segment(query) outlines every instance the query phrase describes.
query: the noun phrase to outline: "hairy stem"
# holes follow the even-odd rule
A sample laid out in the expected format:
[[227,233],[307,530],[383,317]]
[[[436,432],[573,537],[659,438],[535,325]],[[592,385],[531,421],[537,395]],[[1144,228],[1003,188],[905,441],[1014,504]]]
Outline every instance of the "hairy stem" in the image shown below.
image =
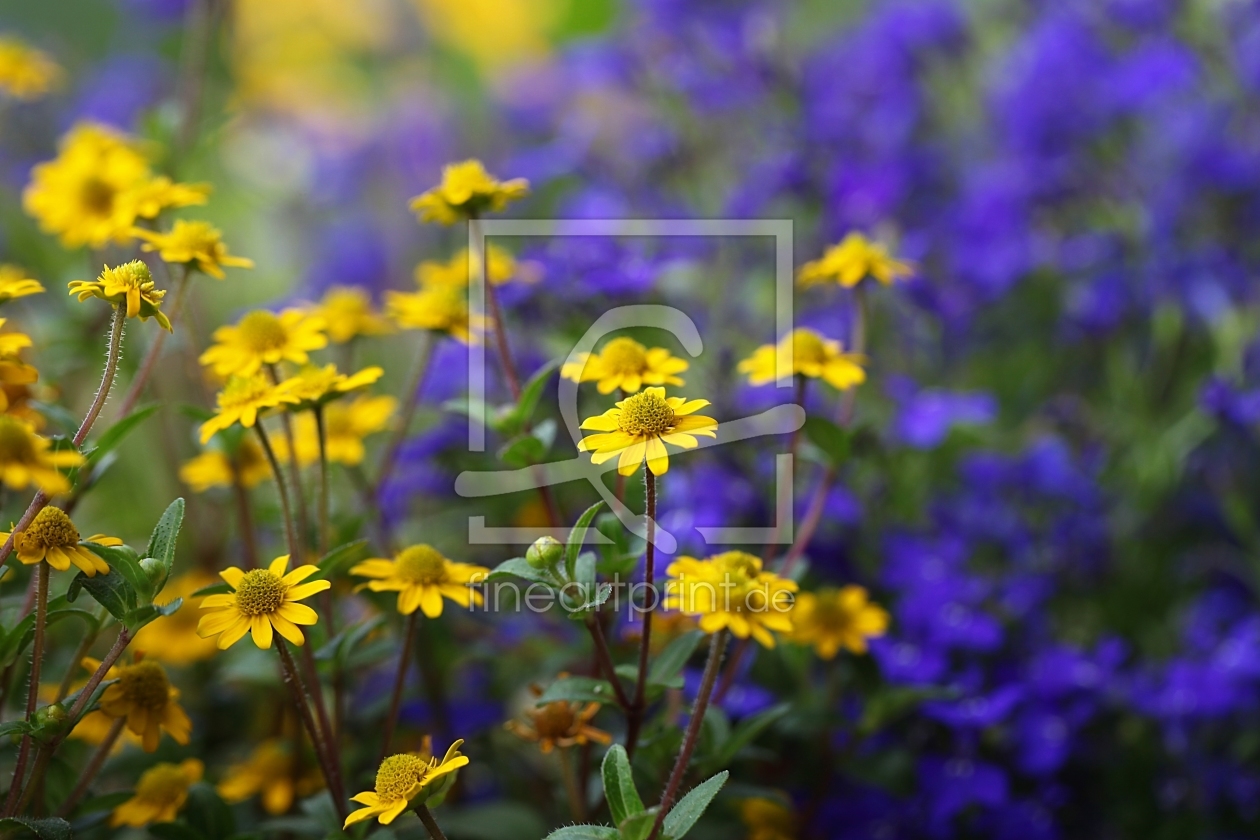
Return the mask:
[[344,822],[348,813],[338,765],[319,729],[311,711],[309,695],[285,641],[277,638],[276,645],[281,661],[284,681],[289,688],[293,702],[312,742],[322,772],[327,783],[340,819]]
[[385,728],[382,740],[381,760],[391,754],[390,750],[400,711],[401,702],[417,627],[419,612],[417,611],[408,616],[405,626],[403,644],[392,689],[391,698],[385,720]]
[[330,506],[326,427],[323,406],[318,404],[314,410],[318,438],[320,495],[319,504],[319,520],[318,537],[319,553],[321,557],[328,553],[330,546]]
[[[44,651],[50,567],[46,561],[38,564],[37,573],[36,615],[25,719],[29,724],[32,720],[38,707],[38,696]],[[33,740],[28,733],[22,739],[12,780],[3,811],[6,816],[13,816],[18,800],[18,795],[22,788]]]
[[699,737],[704,717],[707,710],[728,638],[728,631],[723,630],[711,637],[709,652],[699,691],[695,700],[683,742],[660,801],[658,813],[648,840],[655,840],[659,834],[665,817],[675,802],[684,776]]
[[[137,403],[142,396],[159,358],[167,336],[167,331],[159,329],[149,346],[133,381],[119,406],[118,415],[119,420],[129,416]],[[184,307],[190,282],[191,266],[186,264],[177,286],[176,294],[170,310],[167,315],[173,326]]]

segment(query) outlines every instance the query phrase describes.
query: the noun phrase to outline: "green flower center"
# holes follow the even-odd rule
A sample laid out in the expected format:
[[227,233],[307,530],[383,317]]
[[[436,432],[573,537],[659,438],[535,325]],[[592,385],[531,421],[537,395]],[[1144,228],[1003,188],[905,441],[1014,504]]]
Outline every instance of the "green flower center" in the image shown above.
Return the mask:
[[236,604],[242,614],[249,616],[267,615],[276,612],[283,603],[287,587],[280,577],[265,569],[255,569],[246,573],[239,583],[236,590]]
[[252,376],[248,377],[232,377],[225,386],[218,396],[218,404],[221,409],[249,405],[266,396],[273,386],[262,376]]
[[715,558],[723,570],[741,583],[746,582],[754,578],[759,574],[761,569],[760,562],[755,556],[739,551],[732,551],[720,554]]
[[416,784],[428,769],[428,762],[414,754],[398,754],[387,757],[381,764],[376,775],[375,790],[379,798],[384,802],[395,802],[406,798]]
[[47,548],[55,547],[63,548],[75,545],[80,541],[80,535],[70,518],[62,509],[51,506],[47,506],[40,511],[24,532],[24,541],[33,541]]
[[288,340],[288,333],[281,321],[272,313],[260,310],[249,313],[239,322],[238,329],[243,341],[252,351],[259,353],[282,348]]
[[652,392],[645,391],[634,395],[623,401],[618,422],[619,430],[631,436],[654,437],[664,434],[673,427],[675,420],[675,412],[663,398]]
[[182,769],[176,764],[161,763],[146,771],[140,778],[135,790],[137,798],[153,802],[171,802],[176,800],[186,792],[190,782]]
[[416,545],[403,550],[397,557],[395,562],[399,575],[418,584],[435,584],[444,582],[447,578],[446,564],[447,560],[435,549],[427,545]]
[[647,356],[645,347],[632,339],[623,337],[614,339],[607,344],[600,353],[600,359],[608,372],[622,375],[640,373],[646,366]]
[[168,703],[170,696],[170,684],[164,669],[156,662],[142,661],[122,669],[119,684],[127,700],[144,709],[152,711],[161,710]]
[[816,364],[822,364],[826,358],[826,349],[823,339],[816,333],[810,330],[798,329],[791,334],[791,349],[795,366],[811,363]]
[[93,177],[86,180],[82,185],[80,195],[83,206],[94,214],[104,216],[112,213],[114,201],[116,196],[116,190],[105,181]]
[[35,448],[32,434],[24,424],[11,416],[0,415],[0,461],[6,462],[29,463],[35,459]]

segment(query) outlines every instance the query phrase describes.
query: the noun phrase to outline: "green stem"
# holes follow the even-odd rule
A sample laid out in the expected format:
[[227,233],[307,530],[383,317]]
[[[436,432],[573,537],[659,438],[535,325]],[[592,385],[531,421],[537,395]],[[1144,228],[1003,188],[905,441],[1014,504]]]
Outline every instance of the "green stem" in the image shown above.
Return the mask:
[[578,781],[575,776],[570,754],[570,748],[561,747],[557,750],[562,777],[570,807],[571,817],[575,823],[583,823],[586,819],[586,812],[584,800]]
[[416,805],[414,809],[430,836],[431,840],[448,840],[437,823],[432,813],[424,803]]
[[383,453],[375,482],[372,486],[372,498],[377,499],[395,468],[399,452],[409,433],[419,402],[419,393],[429,367],[436,338],[432,332],[426,330],[422,334],[421,343],[412,375],[408,381],[407,391],[403,395],[403,410],[398,423]]
[[330,546],[330,506],[326,428],[323,405],[319,404],[313,410],[318,436],[320,493],[319,508],[319,552],[321,557],[328,553]]
[[310,738],[338,814],[343,823],[348,813],[338,765],[319,729],[312,715],[309,695],[285,641],[277,638],[276,646],[281,662],[284,681],[290,690],[291,697]]
[[[38,695],[44,650],[50,567],[46,561],[38,563],[37,574],[36,614],[26,713],[26,722],[31,723],[38,706]],[[7,816],[13,816],[18,802],[33,741],[28,733],[23,736],[10,788],[2,812]],[[32,784],[36,781],[33,774]]]
[[[150,344],[135,377],[118,409],[118,418],[121,419],[130,415],[136,404],[142,396],[162,351],[167,335],[167,331],[159,329]],[[186,263],[177,287],[175,297],[170,310],[167,315],[173,326],[184,307],[190,282],[191,265]]]
[[[309,531],[301,469],[297,455],[296,438],[293,427],[292,416],[285,410],[281,415],[282,425],[289,454],[290,479],[292,483],[293,495],[293,510],[296,515],[295,527],[298,538],[295,551],[294,546],[290,546],[291,560],[295,565],[305,564],[307,558],[305,550],[309,539]],[[272,383],[277,386],[280,382],[279,372],[275,365],[269,365],[267,369]],[[277,475],[277,484],[282,483],[282,479]]]
[[390,754],[392,740],[397,724],[406,677],[409,667],[414,638],[416,634],[419,612],[417,611],[409,615],[405,624],[403,643],[393,685],[390,703],[385,720],[385,728],[382,740],[381,761]]
[[640,640],[635,696],[629,711],[626,749],[628,756],[633,757],[646,709],[646,687],[650,654],[652,619],[657,600],[655,589],[655,547],[654,543],[657,506],[657,487],[655,474],[644,464],[644,475],[646,502],[645,517],[646,552],[645,557],[645,595],[647,599],[643,613],[643,625]]
[[254,427],[261,445],[271,467],[280,500],[286,531],[286,539],[291,563],[299,566],[302,562],[302,557],[299,551],[299,546],[294,529],[294,525],[287,490],[282,472],[268,437],[259,418]]

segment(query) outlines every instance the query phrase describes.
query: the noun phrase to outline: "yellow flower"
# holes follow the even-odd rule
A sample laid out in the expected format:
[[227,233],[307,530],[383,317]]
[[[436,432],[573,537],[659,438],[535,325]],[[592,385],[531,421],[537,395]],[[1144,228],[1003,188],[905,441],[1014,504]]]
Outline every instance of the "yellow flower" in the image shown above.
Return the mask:
[[[594,702],[584,704],[579,702],[557,701],[538,707],[528,708],[524,711],[527,721],[510,720],[505,725],[506,729],[524,740],[537,743],[542,753],[547,754],[557,747],[566,748],[594,741],[605,745],[611,742],[610,734],[589,724],[601,708],[601,704]],[[544,693],[538,685],[532,685],[529,690],[537,698]]]
[[62,74],[61,68],[46,54],[15,38],[4,37],[0,39],[0,91],[18,99],[33,100],[42,97],[58,82]]
[[890,255],[886,246],[868,239],[859,232],[851,232],[839,243],[830,247],[820,259],[807,263],[798,270],[797,283],[803,288],[833,281],[846,288],[855,286],[868,276],[873,277],[884,285],[890,285],[896,280],[913,276],[914,268],[911,263],[897,259]]
[[832,660],[842,647],[856,654],[865,654],[868,649],[867,639],[883,636],[889,624],[889,615],[885,610],[869,601],[867,591],[861,586],[849,585],[839,589],[829,588],[800,594],[792,614],[793,630],[792,639],[803,644],[812,645],[819,656]]
[[398,326],[404,329],[425,329],[448,334],[466,344],[473,342],[473,333],[482,331],[491,325],[489,319],[479,315],[470,314],[464,289],[456,286],[432,285],[413,293],[386,291],[386,304],[388,313]]
[[469,763],[469,759],[458,752],[463,742],[462,738],[454,742],[441,760],[423,754],[407,753],[389,756],[383,760],[377,772],[374,791],[368,791],[352,796],[352,801],[368,806],[350,813],[342,828],[377,817],[381,824],[389,824],[407,809],[415,799],[425,800],[444,789],[451,780],[443,778]]
[[44,287],[37,281],[28,277],[27,272],[18,266],[7,264],[0,264],[0,304],[17,298],[44,292]]
[[385,317],[374,310],[371,299],[367,292],[360,288],[339,286],[328,289],[316,311],[325,320],[329,339],[335,344],[344,344],[361,335],[384,335],[393,331],[393,326]]
[[[18,531],[14,538],[14,547],[20,561],[26,565],[33,565],[46,560],[51,567],[60,571],[67,571],[72,564],[89,577],[110,572],[107,562],[90,550],[89,543],[105,546],[122,546],[122,540],[99,534],[83,539],[67,514],[59,508],[49,505],[41,509],[24,531]],[[0,541],[7,540],[9,533],[0,533]]]
[[222,240],[222,233],[206,221],[189,221],[180,219],[175,221],[171,230],[165,234],[141,228],[133,229],[132,234],[146,242],[140,247],[147,252],[156,251],[164,262],[175,264],[187,264],[208,275],[221,279],[225,277],[222,267],[254,268],[254,263],[250,259],[231,256]]
[[33,167],[31,181],[23,192],[23,206],[27,213],[37,219],[43,232],[59,235],[64,247],[73,248],[85,245],[98,249],[111,241],[129,242],[137,211],[136,204],[129,197],[131,192],[146,183],[150,177],[148,163],[133,141],[106,127],[89,123],[80,123],[61,140],[58,157]]
[[[192,726],[190,719],[178,703],[179,691],[170,683],[164,667],[138,653],[133,664],[114,666],[107,671],[105,679],[115,681],[105,689],[99,700],[99,710],[112,719],[125,718],[127,729],[141,738],[144,751],[154,752],[159,744],[163,729],[180,745],[188,745]],[[86,656],[81,663],[89,672],[96,672],[102,662]]]
[[391,560],[383,558],[370,558],[351,568],[350,574],[374,579],[363,585],[372,591],[398,591],[397,608],[401,614],[410,615],[419,607],[428,618],[437,618],[443,613],[443,596],[463,607],[482,604],[482,594],[469,586],[484,580],[490,571],[486,567],[450,561],[430,545],[420,544],[403,549]]
[[331,584],[326,580],[316,580],[302,585],[302,581],[319,571],[316,565],[302,565],[285,575],[290,556],[284,555],[275,559],[268,569],[255,569],[247,572],[235,567],[223,570],[219,575],[234,589],[234,593],[210,595],[202,599],[201,608],[215,610],[199,619],[198,633],[204,637],[218,636],[218,647],[225,650],[250,632],[256,645],[264,650],[270,648],[273,640],[273,630],[295,645],[304,645],[304,635],[298,625],[314,625],[319,617],[313,609],[297,602],[329,588]]
[[[423,261],[417,265],[414,273],[415,281],[420,288],[435,286],[446,286],[465,287],[469,285],[473,269],[477,264],[477,257],[465,247],[447,263],[436,261]],[[517,276],[518,270],[517,262],[511,253],[496,245],[487,244],[486,249],[488,256],[486,278],[493,286],[500,286],[512,281]]]
[[217,650],[215,639],[202,638],[196,631],[200,615],[197,605],[190,601],[193,593],[216,582],[216,577],[203,571],[191,571],[169,580],[160,594],[164,604],[183,597],[184,602],[178,610],[171,615],[159,617],[142,628],[134,637],[132,647],[145,653],[149,657],[174,666],[184,666],[210,658]]
[[187,759],[179,764],[163,762],[155,765],[142,774],[132,797],[115,808],[110,820],[111,827],[127,826],[139,828],[151,823],[172,822],[187,801],[189,788],[203,777],[204,764],[196,759]]
[[247,376],[256,372],[264,365],[273,365],[285,361],[300,365],[308,363],[308,352],[326,347],[327,339],[323,333],[325,323],[323,318],[298,309],[289,309],[277,314],[263,310],[256,310],[245,315],[238,324],[219,327],[213,334],[215,343],[200,356],[200,364],[212,367],[217,375],[223,377],[235,375]]
[[376,382],[383,374],[383,369],[375,366],[366,368],[351,375],[341,374],[333,363],[321,367],[306,365],[293,376],[281,383],[281,387],[299,399],[299,409],[309,409],[336,399],[345,394]]
[[447,225],[485,213],[502,211],[510,203],[526,196],[529,191],[528,181],[519,178],[501,182],[489,175],[480,161],[472,159],[444,166],[442,183],[410,201],[410,208],[417,213],[421,222],[436,222]]
[[699,617],[700,630],[711,634],[727,628],[738,638],[752,637],[766,648],[775,647],[775,640],[769,631],[791,632],[793,628],[791,613],[793,594],[799,589],[796,583],[763,570],[760,558],[740,551],[728,551],[704,560],[681,556],[666,569],[672,580],[667,582],[665,607]]
[[233,376],[216,396],[218,412],[214,417],[202,424],[200,431],[202,445],[207,443],[214,434],[239,423],[246,428],[253,427],[259,416],[283,404],[294,404],[299,400],[282,387],[274,385],[264,374],[256,372],[247,376]]
[[203,493],[214,487],[224,486],[231,487],[238,480],[244,488],[249,489],[271,478],[271,468],[260,445],[249,438],[242,438],[232,456],[219,449],[210,449],[187,461],[180,467],[179,478],[196,493]]
[[97,297],[110,303],[117,308],[125,304],[126,317],[140,317],[143,321],[153,316],[168,333],[173,329],[168,317],[159,308],[166,294],[164,290],[157,289],[146,264],[138,259],[112,268],[105,266],[96,281],[70,281],[69,286],[70,294],[82,302],[91,297]]
[[[212,186],[205,183],[190,184],[175,182],[167,176],[157,176],[148,179],[126,193],[124,198],[133,208],[136,216],[147,219],[154,219],[164,209],[206,204]],[[132,235],[137,232],[133,228]]]
[[808,328],[797,328],[776,345],[762,345],[752,355],[738,364],[738,372],[747,374],[752,385],[764,385],[776,380],[780,364],[790,374],[822,379],[839,390],[845,390],[865,381],[866,376],[863,366],[867,358],[860,354],[846,354],[840,341],[826,339]]
[[261,793],[263,807],[270,815],[280,815],[289,811],[296,795],[309,796],[322,788],[323,781],[316,767],[306,767],[304,775],[298,775],[303,768],[294,745],[282,739],[274,738],[265,741],[255,748],[247,760],[230,766],[216,788],[219,795],[230,803],[238,803]]
[[0,478],[8,488],[21,490],[33,483],[40,489],[51,495],[66,493],[70,488],[70,481],[57,469],[61,467],[77,467],[85,460],[79,452],[69,449],[50,451],[51,441],[35,434],[28,423],[11,415],[0,415]]
[[741,820],[748,829],[747,840],[794,840],[797,836],[797,821],[791,810],[776,800],[762,797],[754,797],[740,801],[738,807]]
[[675,374],[688,370],[689,364],[686,360],[675,357],[665,348],[648,348],[627,336],[610,340],[597,354],[581,353],[575,361],[563,365],[560,375],[575,382],[596,381],[598,392],[608,394],[619,389],[628,394],[636,392],[645,385],[683,385],[684,381]]
[[[16,357],[22,349],[32,346],[32,341],[28,335],[18,332],[10,332],[8,333],[0,333],[0,357]],[[8,319],[0,318],[0,327],[4,326]]]
[[[330,462],[356,467],[364,461],[366,451],[363,440],[366,436],[382,431],[387,428],[398,401],[392,396],[358,396],[350,403],[338,402],[329,404],[324,410],[325,442],[327,458]],[[299,465],[304,467],[318,462],[319,456],[318,428],[314,416],[306,412],[294,420],[294,443]],[[278,437],[273,443],[279,460],[288,461],[287,441]]]
[[627,476],[633,474],[646,459],[649,468],[654,475],[662,475],[668,471],[668,455],[664,443],[688,449],[698,446],[697,435],[716,437],[717,422],[711,418],[692,414],[710,403],[706,400],[686,400],[680,397],[666,397],[664,388],[650,387],[619,402],[603,414],[585,419],[580,427],[601,432],[586,437],[578,444],[579,451],[592,451],[592,463],[601,464],[618,456],[618,473]]

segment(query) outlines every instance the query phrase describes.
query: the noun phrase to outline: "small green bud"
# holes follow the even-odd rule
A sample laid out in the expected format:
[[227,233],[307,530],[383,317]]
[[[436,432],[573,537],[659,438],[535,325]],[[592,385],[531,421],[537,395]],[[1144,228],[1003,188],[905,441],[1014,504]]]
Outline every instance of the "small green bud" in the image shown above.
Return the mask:
[[53,703],[37,710],[32,719],[32,736],[44,742],[64,733],[69,723],[69,716],[67,711],[61,703]]
[[153,590],[156,594],[164,587],[167,577],[167,571],[165,566],[162,561],[152,557],[140,559],[139,564],[153,586]]
[[564,552],[564,547],[558,540],[551,536],[544,536],[535,541],[526,552],[526,560],[533,567],[537,569],[546,569],[554,567],[562,559]]

